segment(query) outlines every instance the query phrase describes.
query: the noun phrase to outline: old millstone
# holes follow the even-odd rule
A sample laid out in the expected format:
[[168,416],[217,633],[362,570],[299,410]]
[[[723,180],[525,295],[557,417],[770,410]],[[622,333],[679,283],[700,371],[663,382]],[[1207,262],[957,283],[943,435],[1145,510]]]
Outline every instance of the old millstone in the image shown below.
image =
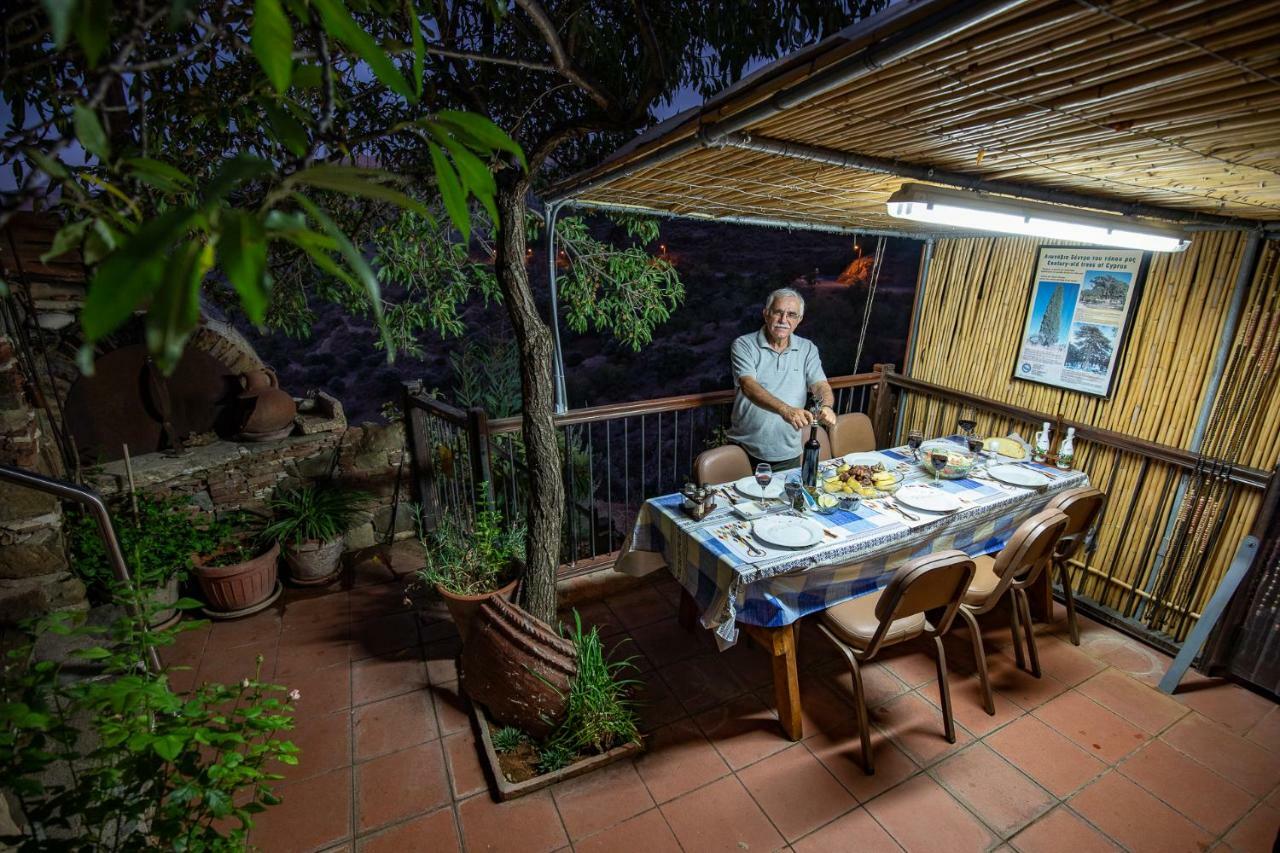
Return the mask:
[[574,645],[522,609],[497,595],[484,602],[475,616],[462,653],[461,668],[462,687],[472,700],[484,705],[493,719],[504,725],[514,726],[537,738],[548,736],[563,717],[571,684],[577,673],[577,659]]

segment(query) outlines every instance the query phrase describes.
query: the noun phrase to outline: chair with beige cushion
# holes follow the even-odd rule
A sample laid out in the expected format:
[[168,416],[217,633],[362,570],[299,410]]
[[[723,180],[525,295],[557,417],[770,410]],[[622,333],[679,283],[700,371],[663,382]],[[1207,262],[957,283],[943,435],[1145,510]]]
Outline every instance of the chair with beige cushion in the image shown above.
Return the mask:
[[864,772],[874,774],[867,706],[859,664],[870,661],[882,648],[923,636],[934,638],[945,738],[954,744],[955,738],[944,647],[940,638],[950,627],[961,601],[974,575],[974,562],[960,550],[946,550],[911,560],[896,571],[887,586],[879,592],[845,602],[823,611],[818,622],[819,629],[845,654],[850,667],[856,702]]
[[1068,562],[1082,549],[1089,532],[1096,522],[1105,501],[1105,494],[1095,488],[1085,487],[1064,492],[1054,497],[1046,508],[1059,510],[1068,516],[1068,525],[1058,542],[1053,555],[1053,564],[1062,586],[1071,642],[1078,646],[1080,642],[1070,573]]
[[1045,509],[1023,522],[1008,541],[1005,548],[995,556],[987,555],[974,558],[976,570],[959,611],[970,631],[977,670],[983,691],[984,707],[988,714],[994,715],[994,702],[988,674],[982,636],[976,618],[993,610],[1008,591],[1011,599],[1011,632],[1018,668],[1026,668],[1019,634],[1020,624],[1024,629],[1032,675],[1038,678],[1041,674],[1026,588],[1034,583],[1053,557],[1054,549],[1068,522],[1068,517],[1059,510]]
[[876,449],[876,440],[871,420],[867,415],[860,413],[847,413],[837,417],[835,425],[826,429],[830,437],[832,456],[843,456],[849,453],[872,451]]
[[736,445],[725,445],[704,451],[694,460],[693,473],[694,480],[697,485],[711,485],[735,481],[753,474],[748,456],[742,448]]

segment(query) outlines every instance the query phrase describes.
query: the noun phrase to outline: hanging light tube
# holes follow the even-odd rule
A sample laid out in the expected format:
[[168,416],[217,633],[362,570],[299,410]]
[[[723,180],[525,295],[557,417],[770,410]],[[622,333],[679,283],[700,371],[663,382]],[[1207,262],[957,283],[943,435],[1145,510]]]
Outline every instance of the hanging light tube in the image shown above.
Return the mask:
[[1066,240],[1082,243],[1161,252],[1180,252],[1191,243],[1185,233],[1161,225],[1137,221],[1129,217],[993,196],[929,185],[906,183],[887,202],[888,214],[894,217],[973,230],[974,229]]

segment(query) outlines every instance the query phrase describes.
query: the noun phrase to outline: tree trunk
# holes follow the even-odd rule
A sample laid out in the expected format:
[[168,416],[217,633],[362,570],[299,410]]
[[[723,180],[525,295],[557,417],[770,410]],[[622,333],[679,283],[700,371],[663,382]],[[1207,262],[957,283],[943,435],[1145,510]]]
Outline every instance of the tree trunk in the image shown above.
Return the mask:
[[528,612],[551,625],[556,621],[556,576],[559,560],[564,498],[561,461],[554,422],[553,342],[551,332],[538,313],[527,274],[525,228],[527,179],[500,180],[497,202],[500,230],[497,241],[495,271],[518,345],[523,399],[523,431],[529,477],[529,505],[527,509],[527,570],[523,590],[523,605]]

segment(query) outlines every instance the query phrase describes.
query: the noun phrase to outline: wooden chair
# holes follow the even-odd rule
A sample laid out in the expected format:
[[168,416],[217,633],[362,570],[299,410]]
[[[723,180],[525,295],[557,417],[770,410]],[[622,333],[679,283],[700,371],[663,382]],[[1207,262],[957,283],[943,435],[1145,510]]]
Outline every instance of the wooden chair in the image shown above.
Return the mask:
[[950,626],[975,573],[974,561],[959,550],[946,550],[914,559],[900,567],[882,591],[845,602],[822,612],[817,626],[846,657],[852,674],[864,770],[868,776],[874,773],[867,706],[859,664],[872,660],[882,648],[924,635],[934,638],[945,735],[948,742],[955,743],[955,736],[944,647],[941,638]]
[[1082,548],[1089,532],[1094,525],[1105,501],[1105,494],[1095,488],[1085,487],[1064,492],[1051,499],[1046,508],[1059,510],[1068,516],[1068,524],[1057,544],[1053,556],[1053,565],[1062,584],[1071,642],[1079,647],[1079,631],[1075,608],[1070,571],[1068,563]]
[[1019,633],[1020,622],[1024,628],[1032,674],[1039,679],[1041,674],[1026,588],[1035,582],[1052,558],[1056,544],[1068,524],[1068,517],[1058,510],[1046,509],[1028,519],[1016,530],[1004,549],[995,556],[985,555],[974,558],[976,569],[972,582],[965,594],[959,611],[971,634],[975,661],[983,691],[985,711],[994,716],[994,702],[988,674],[982,637],[976,617],[991,612],[1008,590],[1011,600],[1011,632],[1018,668],[1026,668]]
[[724,445],[701,452],[695,459],[693,469],[694,482],[700,486],[724,483],[738,480],[753,474],[748,456],[742,448],[736,445]]
[[[827,428],[819,428],[817,436],[820,445],[819,458],[822,462],[833,458],[833,446]],[[805,432],[805,437],[807,441],[807,432]]]
[[871,420],[867,415],[860,413],[846,413],[838,416],[835,426],[826,428],[830,438],[832,456],[843,456],[849,453],[871,451],[876,450],[876,440]]

